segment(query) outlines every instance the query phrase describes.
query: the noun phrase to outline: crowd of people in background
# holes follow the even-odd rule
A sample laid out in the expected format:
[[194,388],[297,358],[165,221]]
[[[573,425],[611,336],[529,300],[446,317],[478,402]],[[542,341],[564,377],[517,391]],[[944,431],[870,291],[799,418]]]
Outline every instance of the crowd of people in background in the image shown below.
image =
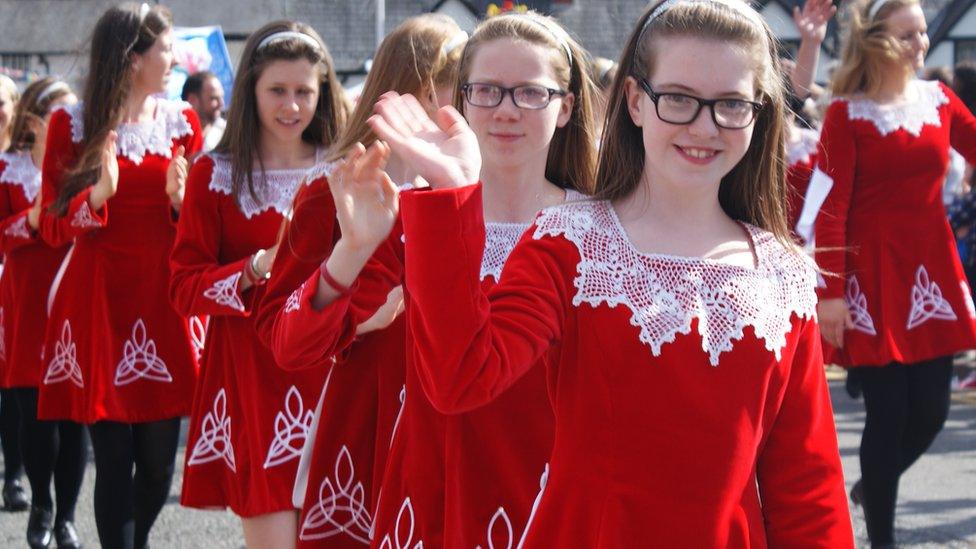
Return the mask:
[[[863,511],[872,548],[892,547],[899,479],[927,450],[947,420],[951,388],[976,388],[976,375],[956,376],[953,361],[976,350],[976,181],[976,63],[926,71],[927,23],[918,0],[854,0],[849,6],[842,57],[826,82],[816,83],[822,42],[838,8],[829,0],[808,0],[792,14],[801,43],[788,58],[764,19],[743,0],[653,1],[635,23],[617,61],[592,57],[556,19],[530,11],[492,15],[468,34],[445,14],[411,16],[383,38],[358,97],[346,96],[324,38],[301,21],[272,21],[249,35],[230,91],[209,71],[188,76],[179,101],[162,97],[173,66],[173,14],[164,5],[124,4],[107,9],[93,28],[86,84],[78,91],[52,76],[20,88],[0,75],[0,437],[4,461],[3,508],[26,513],[29,547],[82,547],[74,520],[90,445],[96,475],[93,512],[102,548],[143,549],[170,492],[177,458],[184,460],[180,504],[197,509],[229,509],[240,518],[246,545],[253,548],[626,547],[854,547],[849,502]],[[847,369],[846,388],[866,409],[858,478],[846,490],[825,371],[831,363]],[[189,417],[184,456],[177,455],[183,417]]]

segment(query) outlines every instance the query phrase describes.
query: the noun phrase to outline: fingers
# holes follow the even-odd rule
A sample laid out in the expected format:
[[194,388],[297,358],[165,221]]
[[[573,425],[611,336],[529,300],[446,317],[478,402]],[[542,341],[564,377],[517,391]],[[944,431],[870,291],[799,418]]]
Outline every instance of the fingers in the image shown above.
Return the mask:
[[[415,133],[406,119],[405,113],[397,106],[398,97],[394,98],[385,97],[374,105],[374,110],[382,119],[385,125],[384,127],[389,127],[388,135],[383,136],[383,139],[396,142],[402,141],[407,137]],[[371,121],[376,117],[371,117]]]
[[177,149],[176,154],[175,152],[174,158],[185,158],[185,148],[182,144]]
[[375,114],[366,121],[379,138],[396,148],[400,148],[403,144],[404,140],[404,136],[397,128],[390,124],[384,116],[380,114]]
[[402,98],[403,103],[409,114],[421,129],[425,131],[430,131],[438,129],[436,125],[431,119],[427,111],[415,96],[411,94],[405,94]]
[[450,136],[454,136],[471,131],[466,121],[460,113],[452,106],[448,105],[439,109],[436,114],[437,126]]

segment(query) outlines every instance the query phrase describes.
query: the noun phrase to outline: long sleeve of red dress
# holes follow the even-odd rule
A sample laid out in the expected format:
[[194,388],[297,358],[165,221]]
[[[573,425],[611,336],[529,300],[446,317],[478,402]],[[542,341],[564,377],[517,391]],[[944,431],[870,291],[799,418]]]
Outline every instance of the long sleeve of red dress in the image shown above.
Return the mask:
[[[8,181],[5,177],[10,163],[0,157],[0,252],[8,253],[29,244],[37,243],[39,235],[36,230],[31,229],[27,221],[30,205],[24,208],[25,199],[24,194],[17,182]],[[21,154],[27,154],[26,159],[30,158],[28,153]]]
[[966,159],[969,164],[976,164],[976,118],[966,106],[950,88],[943,85],[942,88],[948,99],[951,114],[950,145]]
[[208,186],[212,176],[214,164],[210,157],[203,157],[194,164],[188,176],[184,203],[181,210],[176,239],[171,257],[170,299],[176,311],[183,316],[200,315],[217,315],[248,316],[251,311],[250,297],[255,295],[255,291],[240,292],[240,282],[250,257],[222,263],[219,257],[223,224],[215,193],[209,191]]
[[838,298],[843,296],[846,271],[847,219],[855,177],[857,152],[854,131],[848,118],[846,102],[833,102],[825,115],[818,155],[818,168],[832,179],[832,185],[815,224],[816,244],[818,250],[816,257],[820,268],[824,270],[826,286],[818,292],[824,298]]

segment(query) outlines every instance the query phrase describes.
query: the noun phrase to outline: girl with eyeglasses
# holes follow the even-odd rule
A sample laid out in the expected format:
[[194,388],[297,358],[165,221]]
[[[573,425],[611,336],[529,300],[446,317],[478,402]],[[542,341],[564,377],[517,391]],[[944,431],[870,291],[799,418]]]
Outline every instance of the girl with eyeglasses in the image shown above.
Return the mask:
[[[469,266],[479,288],[494,287],[513,248],[539,209],[579,199],[591,186],[595,156],[588,57],[554,20],[534,13],[493,17],[479,25],[465,47],[459,63],[454,103],[474,126],[485,162],[481,174],[487,196],[484,205],[485,250],[477,256],[448,258],[438,266],[448,272]],[[429,400],[423,374],[415,367],[416,349],[426,346],[407,331],[405,398],[391,446],[373,526],[372,546],[515,547],[524,531],[551,450],[554,425],[542,362],[494,404],[449,415]],[[343,229],[331,255],[296,296],[296,307],[282,309],[277,320],[274,347],[299,362],[341,350],[357,325],[382,303],[390,288],[403,282],[403,254],[412,244],[396,230],[378,235],[386,240],[363,271],[376,246],[362,248],[360,230],[345,226],[354,238],[350,240]],[[384,161],[384,148],[376,145],[364,154],[354,156],[330,180],[340,225],[350,220],[350,204],[356,202],[345,182],[376,171]],[[374,200],[371,215],[393,222],[397,213]],[[421,100],[414,100],[411,107],[432,115]],[[407,320],[411,315],[411,297],[405,292]]]
[[172,16],[165,6],[125,4],[108,9],[98,20],[92,35],[90,69],[81,102],[55,113],[50,122],[42,174],[41,238],[54,247],[72,244],[52,284],[47,301],[48,320],[44,342],[38,416],[43,419],[73,421],[89,425],[96,470],[94,501],[95,519],[101,545],[106,548],[143,548],[147,543],[150,531],[169,494],[179,439],[180,417],[189,413],[197,369],[187,322],[173,310],[167,297],[169,274],[168,258],[175,237],[178,212],[182,204],[186,161],[201,148],[197,115],[188,104],[160,99],[174,63]]
[[[30,513],[27,525],[27,542],[30,547],[47,547],[53,537],[59,548],[81,547],[74,525],[74,513],[84,474],[86,453],[84,426],[72,421],[44,421],[37,418],[38,389],[43,370],[40,356],[47,319],[44,303],[55,275],[67,251],[68,247],[51,248],[42,241],[38,232],[41,207],[39,200],[48,125],[55,111],[76,103],[77,99],[67,84],[46,76],[26,88],[13,116],[10,149],[0,154],[0,250],[4,255],[3,277],[0,281],[0,349],[7,363],[0,375],[4,398],[14,397],[19,408],[21,449],[25,468],[31,487]],[[50,495],[53,478],[56,498]]]
[[[390,96],[377,105],[376,131],[432,185],[430,191],[401,194],[410,334],[414,334],[413,358],[429,399],[444,413],[461,412],[496,401],[546,356],[557,429],[548,475],[534,509],[523,547],[766,547],[854,547],[815,313],[816,270],[792,242],[785,219],[784,148],[784,99],[774,36],[757,12],[739,0],[668,0],[648,8],[627,42],[613,89],[596,180],[596,198],[545,208],[510,255],[498,285],[485,293],[475,275],[484,240],[482,197],[489,185],[471,185],[483,174],[475,134],[455,111],[443,108],[433,122],[402,97]],[[389,227],[370,215],[381,180],[365,172],[345,183],[354,199],[351,220],[340,216],[344,237],[371,247]]]
[[821,136],[818,170],[810,184],[830,189],[816,222],[817,261],[829,275],[821,292],[818,314],[826,341],[837,348],[836,361],[845,367],[856,368],[865,400],[866,417],[860,452],[862,478],[851,491],[853,501],[863,504],[871,546],[888,547],[894,543],[894,517],[899,477],[925,452],[943,426],[948,414],[953,354],[976,347],[976,314],[941,198],[941,186],[947,169],[950,146],[972,162],[976,161],[976,120],[948,86],[916,79],[929,45],[923,11],[917,0],[858,1],[851,10],[850,27],[842,59],[833,81],[834,102],[828,107]]

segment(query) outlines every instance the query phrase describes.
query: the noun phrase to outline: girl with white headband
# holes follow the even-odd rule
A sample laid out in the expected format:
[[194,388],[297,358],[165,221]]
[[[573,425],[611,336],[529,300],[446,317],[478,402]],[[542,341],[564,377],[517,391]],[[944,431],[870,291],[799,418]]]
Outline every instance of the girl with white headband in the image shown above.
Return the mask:
[[[401,407],[373,522],[373,546],[488,547],[513,547],[524,529],[552,446],[554,420],[546,392],[545,372],[541,364],[507,393],[502,401],[464,414],[445,414],[427,398],[413,353],[416,343],[401,321],[394,325],[407,353],[398,363],[381,363],[380,380],[397,370],[404,385],[404,393],[379,395]],[[595,157],[588,57],[554,20],[532,13],[493,17],[479,25],[459,55],[456,81],[450,79],[443,88],[471,122],[486,160],[482,174],[489,195],[485,202],[487,243],[485,253],[477,257],[478,285],[487,289],[495,284],[512,248],[540,208],[578,198],[591,186]],[[355,328],[383,303],[390,289],[402,283],[404,243],[398,230],[393,232],[364,271],[354,292],[343,291],[370,256],[347,253],[357,246],[343,234],[322,266],[314,264],[304,288],[278,314],[273,346],[283,365],[316,364],[326,370],[328,358],[353,336]],[[394,153],[386,166],[395,181],[413,180],[417,172]],[[343,177],[355,177],[348,167],[329,180],[343,216],[349,200],[343,189]],[[362,97],[359,110],[365,123],[383,88]],[[412,105],[433,117],[437,106],[422,92]],[[317,508],[329,509],[331,492],[320,486],[316,494]],[[440,268],[453,272],[467,263],[460,257],[445,258]],[[343,470],[343,460],[323,463],[337,473]],[[340,422],[348,419],[346,408],[332,407]],[[325,240],[322,232],[301,234],[301,239]],[[333,371],[333,381],[342,374],[341,363]],[[336,498],[341,506],[351,499],[346,495]],[[366,157],[376,159],[378,147]],[[411,314],[408,297],[405,316]],[[401,87],[394,92],[414,93]],[[349,351],[357,352],[359,341]]]
[[204,509],[229,508],[241,518],[247,547],[284,549],[295,545],[297,515],[291,501],[292,487],[324,374],[314,370],[285,373],[278,369],[269,350],[260,341],[251,314],[262,301],[283,221],[290,215],[294,195],[303,185],[321,185],[328,170],[324,149],[334,143],[346,121],[346,102],[328,51],[314,29],[303,23],[277,20],[262,27],[246,42],[236,77],[225,133],[213,152],[196,161],[188,176],[186,204],[181,211],[171,262],[170,296],[178,314],[210,316],[187,442],[181,504]]
[[[404,232],[409,327],[416,345],[413,353],[426,394],[440,411],[461,412],[500,399],[546,355],[556,434],[549,469],[522,545],[526,547],[853,547],[853,540],[815,313],[815,269],[792,242],[786,222],[784,173],[784,98],[774,36],[756,12],[739,1],[669,0],[644,14],[626,45],[612,92],[596,178],[596,198],[544,209],[509,257],[497,286],[485,293],[475,276],[484,241],[482,194],[477,140],[457,112],[444,108],[433,122],[401,98],[390,97],[377,105],[376,131],[430,183],[432,191],[400,194]],[[343,236],[368,248],[388,229],[374,213],[377,181],[366,174],[346,182],[352,213],[339,218]]]
[[863,388],[866,416],[860,451],[861,477],[850,493],[855,503],[863,503],[869,536],[873,547],[888,547],[895,543],[893,529],[899,476],[923,454],[940,431],[948,413],[953,354],[976,347],[976,313],[940,196],[951,146],[972,163],[976,162],[976,120],[951,90],[940,83],[916,80],[929,46],[923,10],[917,0],[858,1],[852,8],[842,62],[834,76],[832,91],[836,98],[827,110],[821,136],[818,170],[810,184],[829,191],[815,225],[818,264],[828,273],[818,309],[825,340],[837,348],[837,363],[855,369]]
[[[68,247],[50,248],[39,237],[41,167],[45,153],[48,124],[55,110],[76,103],[77,99],[66,83],[46,76],[27,87],[13,117],[10,149],[0,155],[0,250],[4,255],[4,268],[0,284],[0,348],[6,363],[0,373],[4,399],[13,397],[19,407],[21,451],[31,488],[30,514],[27,525],[27,542],[30,547],[47,547],[53,537],[59,547],[81,547],[74,525],[74,512],[84,473],[86,458],[84,426],[72,421],[44,421],[37,418],[38,388],[43,370],[40,357],[47,317],[43,303]],[[57,506],[50,495],[53,478]]]
[[144,548],[152,526],[169,494],[179,437],[180,417],[190,411],[197,368],[187,322],[175,312],[168,301],[169,255],[176,234],[175,222],[182,200],[187,158],[197,152],[202,144],[197,116],[189,104],[159,99],[174,64],[172,16],[166,7],[126,4],[108,9],[96,23],[92,39],[88,76],[81,102],[54,113],[50,123],[42,180],[41,237],[55,248],[72,244],[54,280],[47,299],[48,321],[44,340],[38,415],[41,419],[73,421],[89,425],[96,469],[94,504],[100,544],[107,548]]

